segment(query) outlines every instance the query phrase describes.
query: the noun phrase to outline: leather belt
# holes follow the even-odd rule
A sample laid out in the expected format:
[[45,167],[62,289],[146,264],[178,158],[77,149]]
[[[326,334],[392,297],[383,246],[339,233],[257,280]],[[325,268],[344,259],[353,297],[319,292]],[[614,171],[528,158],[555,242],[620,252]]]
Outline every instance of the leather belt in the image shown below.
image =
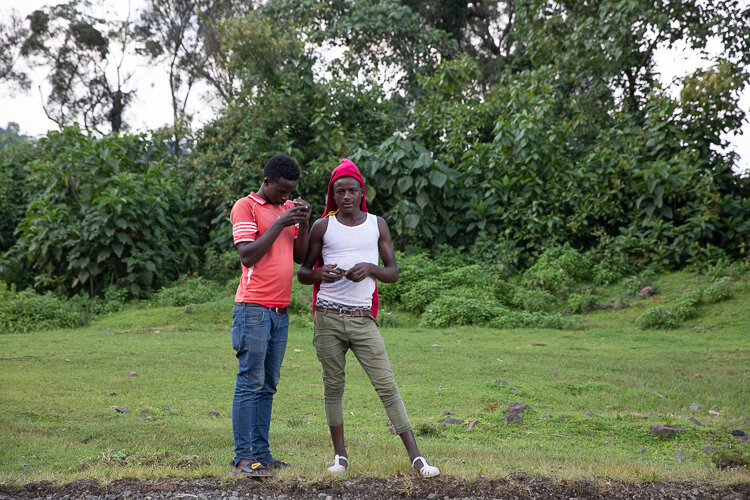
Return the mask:
[[371,309],[354,309],[350,310],[346,309],[329,308],[317,305],[313,308],[317,311],[329,313],[334,314],[341,316],[356,317],[371,317],[372,313]]
[[254,303],[244,302],[234,302],[234,306],[251,307],[258,307],[274,312],[279,315],[287,314],[287,307],[282,308],[278,307],[269,307]]

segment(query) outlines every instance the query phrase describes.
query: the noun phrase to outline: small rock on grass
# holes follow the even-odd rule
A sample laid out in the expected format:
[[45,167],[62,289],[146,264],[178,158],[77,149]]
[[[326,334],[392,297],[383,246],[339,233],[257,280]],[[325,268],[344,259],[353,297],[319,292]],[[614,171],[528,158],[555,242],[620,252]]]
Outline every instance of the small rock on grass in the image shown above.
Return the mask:
[[526,410],[531,408],[527,405],[528,404],[517,402],[515,402],[509,406],[507,410],[510,413],[521,413]]
[[457,425],[462,424],[465,422],[463,420],[455,419],[450,417],[446,417],[443,421],[440,422],[440,425],[444,426],[445,425]]
[[689,406],[689,410],[694,412],[701,411],[703,410],[703,406],[698,403],[691,403]]
[[137,377],[141,376],[136,372],[132,371],[127,371],[126,374],[127,376],[132,377]]
[[587,417],[593,417],[594,415],[594,413],[590,411],[588,411],[584,413],[584,416]]
[[742,430],[734,430],[730,433],[734,436],[744,436],[747,434]]
[[509,414],[502,418],[502,420],[504,420],[509,423],[516,424],[523,424],[523,421],[520,415],[516,413],[509,413]]
[[743,436],[733,436],[735,440],[737,440],[741,442],[747,442],[750,438],[750,436],[746,435],[741,435]]
[[706,453],[714,453],[718,452],[718,449],[712,446],[708,445],[706,445],[705,447],[704,445],[703,452]]
[[470,430],[474,429],[479,422],[478,420],[472,420],[466,425],[465,430],[469,431]]
[[131,412],[130,408],[116,406],[115,409],[116,412],[126,414]]
[[499,386],[506,386],[510,384],[506,381],[501,379],[499,379],[495,381],[495,384]]
[[651,427],[651,434],[658,436],[671,436],[679,432],[683,432],[684,429],[674,426],[667,426],[656,424]]
[[689,417],[688,420],[690,422],[694,424],[695,425],[700,426],[704,425],[700,421],[692,417]]

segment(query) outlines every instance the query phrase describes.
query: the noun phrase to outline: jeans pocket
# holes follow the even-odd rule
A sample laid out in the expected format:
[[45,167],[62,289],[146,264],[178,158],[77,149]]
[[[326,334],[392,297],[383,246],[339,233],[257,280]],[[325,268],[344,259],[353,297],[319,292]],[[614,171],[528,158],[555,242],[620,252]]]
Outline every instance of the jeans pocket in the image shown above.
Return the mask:
[[264,310],[254,309],[246,310],[245,314],[244,323],[245,327],[254,327],[259,325],[263,320],[266,313]]

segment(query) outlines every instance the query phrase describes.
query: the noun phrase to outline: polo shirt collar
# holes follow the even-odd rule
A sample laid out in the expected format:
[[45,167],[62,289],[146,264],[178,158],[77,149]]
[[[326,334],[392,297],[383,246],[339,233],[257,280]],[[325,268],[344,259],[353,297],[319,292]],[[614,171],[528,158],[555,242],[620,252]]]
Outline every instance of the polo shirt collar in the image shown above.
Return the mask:
[[255,193],[256,192],[251,192],[248,196],[248,197],[262,205],[267,203],[267,201],[262,198]]

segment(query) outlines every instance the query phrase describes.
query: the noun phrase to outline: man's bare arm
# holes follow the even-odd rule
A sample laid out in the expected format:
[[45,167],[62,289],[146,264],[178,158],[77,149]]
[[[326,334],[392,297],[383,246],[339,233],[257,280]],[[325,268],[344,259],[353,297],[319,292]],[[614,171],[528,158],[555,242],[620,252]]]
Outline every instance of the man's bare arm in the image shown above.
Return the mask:
[[328,282],[334,282],[344,277],[335,271],[336,263],[329,263],[322,267],[314,269],[315,262],[321,257],[323,237],[327,229],[328,219],[320,219],[314,223],[309,235],[309,241],[307,247],[307,255],[298,270],[297,275],[298,281],[303,284],[313,284],[319,281]]

